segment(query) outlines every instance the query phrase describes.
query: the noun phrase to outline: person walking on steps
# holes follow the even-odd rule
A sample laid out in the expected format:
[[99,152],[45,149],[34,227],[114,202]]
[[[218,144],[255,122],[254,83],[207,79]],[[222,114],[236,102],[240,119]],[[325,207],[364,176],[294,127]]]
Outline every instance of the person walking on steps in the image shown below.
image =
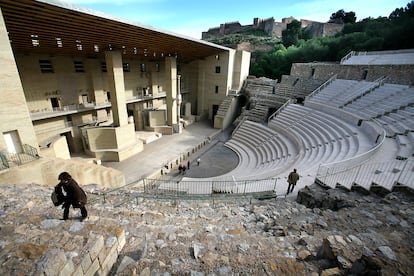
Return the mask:
[[299,175],[296,170],[295,168],[288,176],[288,180],[287,180],[289,184],[288,186],[287,193],[286,195],[293,192],[294,189],[296,184],[299,179]]
[[[58,177],[59,183],[55,187],[55,192],[59,198],[62,198],[63,202],[62,208],[64,209],[63,216],[63,220],[67,220],[69,216],[69,211],[71,204],[75,208],[79,208],[81,212],[81,217],[82,215],[81,221],[87,218],[88,214],[85,206],[87,202],[87,195],[74,179],[71,176],[68,172],[62,172]],[[63,190],[65,193],[64,195]]]

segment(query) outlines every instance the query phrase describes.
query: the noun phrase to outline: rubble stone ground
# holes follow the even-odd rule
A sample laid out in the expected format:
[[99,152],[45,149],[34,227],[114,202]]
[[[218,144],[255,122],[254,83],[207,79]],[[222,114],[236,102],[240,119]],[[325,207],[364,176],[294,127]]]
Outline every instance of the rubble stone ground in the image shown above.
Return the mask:
[[[414,203],[412,195],[396,192],[381,197],[374,194],[364,194],[339,190],[324,190],[315,185],[301,189],[297,199],[306,198],[302,205],[291,198],[282,198],[262,200],[213,201],[180,201],[137,198],[117,208],[111,202],[125,195],[128,191],[120,191],[105,201],[99,200],[88,204],[89,218],[81,223],[79,210],[70,209],[71,220],[61,222],[62,210],[53,206],[50,200],[51,188],[33,184],[23,185],[0,185],[0,275],[39,275],[39,266],[57,250],[63,251],[66,259],[76,263],[88,239],[97,235],[111,237],[115,228],[124,227],[127,241],[109,275],[356,275],[414,275],[414,243],[413,239]],[[102,192],[96,185],[83,186],[91,199]],[[329,205],[316,205],[317,200],[336,202],[333,211]],[[319,197],[310,200],[312,193],[317,193]],[[308,208],[309,202],[313,202],[314,206]]]

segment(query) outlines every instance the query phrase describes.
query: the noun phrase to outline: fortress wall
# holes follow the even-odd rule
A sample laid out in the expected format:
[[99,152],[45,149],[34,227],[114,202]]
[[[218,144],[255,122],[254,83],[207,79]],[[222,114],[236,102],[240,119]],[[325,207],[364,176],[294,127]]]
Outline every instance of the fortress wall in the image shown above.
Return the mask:
[[[282,22],[276,22],[272,16],[271,18],[264,19],[254,18],[252,25],[241,25],[238,21],[234,22],[224,23],[220,25],[220,27],[211,28],[206,32],[202,32],[202,39],[207,39],[216,36],[220,36],[232,34],[242,32],[246,30],[251,28],[264,30],[268,36],[279,38],[283,37],[281,32],[287,28],[287,24],[290,24],[296,18],[290,17],[282,19]],[[344,25],[342,24],[324,23],[312,21],[310,20],[302,19],[300,20],[302,28],[307,28],[310,32],[311,37],[334,36],[337,32],[341,31]]]
[[333,36],[339,32],[340,32],[343,30],[344,26],[344,24],[326,23],[324,23],[323,26],[323,31],[322,36]]
[[272,33],[272,36],[277,38],[281,38],[282,36],[282,31],[286,29],[287,28],[287,24],[286,23],[274,22]]

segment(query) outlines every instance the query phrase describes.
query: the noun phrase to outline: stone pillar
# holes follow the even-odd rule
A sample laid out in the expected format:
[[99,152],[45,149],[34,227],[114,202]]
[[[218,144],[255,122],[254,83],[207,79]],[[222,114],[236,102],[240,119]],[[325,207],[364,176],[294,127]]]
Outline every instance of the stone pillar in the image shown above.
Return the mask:
[[176,109],[177,103],[177,76],[176,57],[165,57],[165,88],[166,92],[167,110],[167,124],[171,126],[177,125],[177,107]]
[[205,70],[206,66],[205,67],[206,62],[204,60],[200,60],[199,62],[198,60],[198,67],[197,92],[197,115],[201,117],[207,114],[208,114],[208,108],[206,98],[206,74]]
[[176,132],[181,133],[182,131],[182,127],[180,122],[181,114],[181,105],[182,101],[181,90],[180,83],[181,75],[177,75],[177,125]]
[[96,59],[88,59],[87,64],[88,72],[90,72],[90,76],[93,90],[93,101],[94,99],[96,105],[102,105],[106,104],[106,92],[104,91],[102,75],[100,63],[100,61]]
[[137,130],[143,130],[144,128],[144,115],[142,103],[135,103],[133,109],[133,114],[135,126],[136,131]]
[[[96,59],[88,59],[87,64],[87,69],[89,73],[90,71],[90,77],[92,85],[93,93],[93,102],[94,100],[96,106],[102,106],[106,104],[107,104],[106,99],[106,92],[104,89],[103,76],[102,78],[101,66],[100,61]],[[107,117],[107,113],[105,109],[98,109],[97,111],[96,109],[96,114],[97,120],[105,120]]]
[[191,117],[192,113],[191,115],[191,104],[192,103],[189,102],[185,103],[185,107],[184,114],[185,117]]
[[0,10],[0,68],[1,90],[0,113],[0,123],[1,127],[0,136],[0,149],[4,150],[9,148],[4,135],[10,135],[9,137],[17,137],[20,139],[15,139],[16,145],[16,149],[21,148],[23,144],[28,144],[38,149],[38,144],[37,139],[32,122],[26,100],[22,84],[17,67],[5,23],[3,17],[1,9]]
[[120,51],[106,51],[105,55],[107,70],[108,85],[111,95],[112,112],[113,116],[114,126],[123,126],[128,124],[128,123],[125,94],[124,77],[123,71],[122,56]]

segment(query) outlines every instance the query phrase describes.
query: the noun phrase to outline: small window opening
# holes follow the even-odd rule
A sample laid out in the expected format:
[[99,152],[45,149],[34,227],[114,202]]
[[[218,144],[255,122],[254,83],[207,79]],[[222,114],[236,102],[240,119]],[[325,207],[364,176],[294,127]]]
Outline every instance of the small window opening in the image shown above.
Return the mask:
[[36,47],[40,45],[40,41],[38,35],[34,34],[32,34],[31,37],[32,42],[32,46]]
[[61,38],[55,38],[57,45],[58,48],[62,48],[63,47],[63,43]]
[[368,74],[368,70],[365,69],[363,72],[362,76],[362,80],[366,80]]
[[101,62],[101,71],[103,72],[107,72],[107,69],[106,62]]
[[42,73],[54,73],[54,71],[52,63],[50,60],[39,60],[40,69]]
[[74,61],[74,64],[75,72],[85,72],[84,67],[84,65],[82,61]]
[[76,46],[77,50],[82,51],[83,49],[83,48],[82,44],[80,40],[76,40]]

